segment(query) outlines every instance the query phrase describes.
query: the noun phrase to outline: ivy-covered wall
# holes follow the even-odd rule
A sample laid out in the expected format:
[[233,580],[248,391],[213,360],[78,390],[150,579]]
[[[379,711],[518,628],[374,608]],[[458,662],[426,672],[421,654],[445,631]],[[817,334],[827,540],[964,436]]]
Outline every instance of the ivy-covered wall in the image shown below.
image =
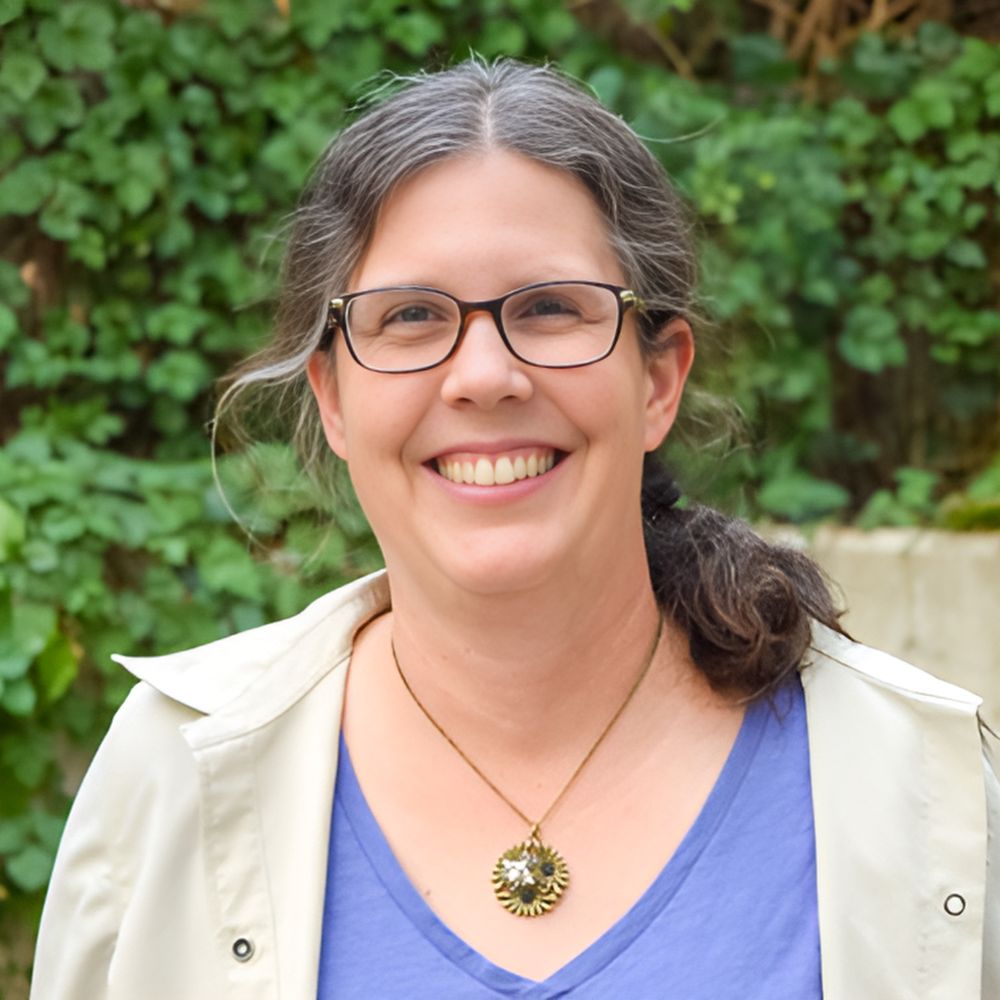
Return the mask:
[[[558,60],[646,135],[700,215],[705,278],[699,382],[741,408],[748,427],[742,444],[725,452],[677,444],[671,456],[695,494],[753,514],[803,521],[833,515],[873,524],[936,520],[962,527],[1000,524],[1000,317],[998,313],[1000,142],[1000,46],[932,22],[886,25],[820,57],[778,32],[755,5],[706,0],[628,0],[567,8],[548,0],[291,0],[217,0],[123,4],[112,0],[0,0],[0,878],[0,937],[31,933],[77,773],[130,684],[108,653],[168,651],[294,612],[318,593],[377,564],[378,554],[358,510],[304,482],[280,441],[222,460],[229,501],[251,522],[258,541],[251,546],[217,494],[207,451],[214,379],[267,336],[276,231],[313,160],[370,78],[384,69],[405,72],[476,52]],[[702,410],[702,435],[715,435],[715,410]]]

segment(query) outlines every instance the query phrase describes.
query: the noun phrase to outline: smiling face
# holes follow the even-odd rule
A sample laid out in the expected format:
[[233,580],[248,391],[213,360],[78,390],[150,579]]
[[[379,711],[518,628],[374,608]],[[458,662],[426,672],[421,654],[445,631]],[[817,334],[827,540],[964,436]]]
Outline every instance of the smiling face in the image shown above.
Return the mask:
[[[385,555],[391,578],[407,577],[427,587],[456,586],[478,594],[519,591],[604,570],[612,552],[644,572],[639,494],[643,453],[658,446],[673,421],[692,355],[690,329],[679,319],[663,331],[673,345],[650,361],[641,354],[631,312],[626,314],[620,340],[610,357],[590,366],[559,370],[531,367],[507,351],[489,314],[471,314],[459,349],[440,367],[402,375],[367,371],[352,360],[340,334],[334,340],[334,359],[317,353],[308,369],[330,447],[348,463],[352,481]],[[400,285],[428,285],[465,300],[486,300],[535,282],[584,280],[626,285],[595,200],[576,178],[511,152],[493,151],[434,164],[399,186],[382,207],[370,242],[346,292]]]

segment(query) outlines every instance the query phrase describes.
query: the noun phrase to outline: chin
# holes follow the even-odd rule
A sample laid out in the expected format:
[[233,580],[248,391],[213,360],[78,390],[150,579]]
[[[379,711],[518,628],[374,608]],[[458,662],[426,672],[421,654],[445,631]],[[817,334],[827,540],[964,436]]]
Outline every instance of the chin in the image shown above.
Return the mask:
[[554,544],[551,538],[541,540],[536,532],[508,531],[476,532],[472,538],[460,534],[452,539],[448,549],[437,546],[433,552],[423,554],[430,564],[425,571],[428,577],[434,576],[471,595],[496,597],[535,590],[564,575],[574,562],[567,547]]

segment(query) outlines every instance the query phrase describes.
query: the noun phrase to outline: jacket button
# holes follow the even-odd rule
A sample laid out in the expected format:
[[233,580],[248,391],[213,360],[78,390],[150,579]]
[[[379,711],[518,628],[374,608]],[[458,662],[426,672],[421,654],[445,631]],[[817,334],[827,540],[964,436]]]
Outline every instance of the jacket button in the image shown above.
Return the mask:
[[944,908],[947,913],[952,916],[958,916],[962,914],[966,907],[966,902],[963,896],[956,893],[948,895],[944,902]]
[[252,957],[254,953],[254,945],[249,939],[242,937],[235,940],[232,946],[232,952],[234,957],[237,961],[244,962],[249,961]]

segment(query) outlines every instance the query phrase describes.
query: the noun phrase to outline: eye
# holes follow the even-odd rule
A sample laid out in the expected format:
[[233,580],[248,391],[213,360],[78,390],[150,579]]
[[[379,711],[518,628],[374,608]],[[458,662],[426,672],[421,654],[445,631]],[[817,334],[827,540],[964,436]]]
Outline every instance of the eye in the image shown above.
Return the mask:
[[431,308],[425,305],[414,304],[402,307],[389,314],[386,318],[386,322],[417,323],[426,322],[440,318]]
[[565,298],[550,295],[545,297],[540,296],[527,303],[522,311],[525,316],[549,316],[576,315],[579,311],[575,304]]
[[380,317],[378,324],[381,329],[396,328],[399,332],[404,327],[410,328],[410,332],[415,332],[418,327],[423,332],[431,328],[450,327],[455,321],[449,300],[441,300],[402,298],[397,294],[394,299],[387,296],[388,301],[379,301],[384,297],[376,295],[374,305],[378,307]]

